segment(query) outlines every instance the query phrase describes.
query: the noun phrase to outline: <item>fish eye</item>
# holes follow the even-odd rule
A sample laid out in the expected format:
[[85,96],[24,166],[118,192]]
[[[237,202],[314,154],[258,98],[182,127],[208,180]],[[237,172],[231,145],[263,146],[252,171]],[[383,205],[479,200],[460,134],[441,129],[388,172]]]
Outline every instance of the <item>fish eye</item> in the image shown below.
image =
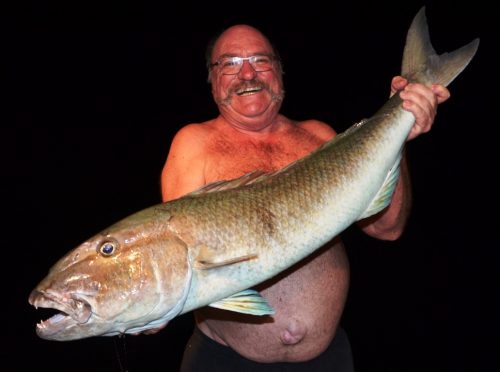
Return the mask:
[[114,255],[118,247],[118,242],[117,242],[113,240],[107,240],[102,242],[101,242],[98,248],[98,251],[102,256],[107,257]]

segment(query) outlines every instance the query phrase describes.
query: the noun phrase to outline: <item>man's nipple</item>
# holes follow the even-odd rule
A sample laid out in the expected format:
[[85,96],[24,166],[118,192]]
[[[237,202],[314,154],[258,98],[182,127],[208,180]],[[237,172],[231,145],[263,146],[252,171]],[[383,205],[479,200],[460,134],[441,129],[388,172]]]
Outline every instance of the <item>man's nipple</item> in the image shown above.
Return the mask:
[[299,320],[295,319],[290,319],[288,325],[284,331],[283,330],[280,336],[281,340],[284,345],[294,345],[298,343],[303,339],[307,332],[307,329],[304,323]]

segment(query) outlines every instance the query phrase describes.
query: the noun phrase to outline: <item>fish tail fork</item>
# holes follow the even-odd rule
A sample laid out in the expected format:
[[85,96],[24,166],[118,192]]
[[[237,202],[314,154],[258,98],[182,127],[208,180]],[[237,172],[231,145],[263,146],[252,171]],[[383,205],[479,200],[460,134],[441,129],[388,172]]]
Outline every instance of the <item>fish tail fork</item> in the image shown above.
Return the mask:
[[409,80],[407,81],[428,84],[440,84],[446,86],[452,82],[456,76],[458,76],[468,64],[476,53],[479,43],[478,37],[471,42],[455,51],[438,55],[431,44],[425,13],[425,7],[422,7],[415,17],[408,32],[403,57],[402,68],[401,75]]

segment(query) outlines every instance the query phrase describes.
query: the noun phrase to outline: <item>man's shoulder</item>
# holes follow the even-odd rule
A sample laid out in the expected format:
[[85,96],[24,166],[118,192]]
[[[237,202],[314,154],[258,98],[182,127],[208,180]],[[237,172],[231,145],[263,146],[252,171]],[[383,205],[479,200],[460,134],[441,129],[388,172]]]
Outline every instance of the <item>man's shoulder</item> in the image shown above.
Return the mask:
[[209,134],[209,133],[214,131],[214,126],[213,124],[214,120],[211,120],[200,123],[191,123],[184,126],[180,128],[176,135],[204,135]]
[[315,136],[320,138],[324,140],[328,140],[332,138],[336,135],[336,131],[332,127],[326,123],[319,120],[312,119],[308,120],[297,122],[297,126]]
[[209,121],[201,123],[191,123],[184,126],[178,130],[174,137],[173,141],[179,143],[188,143],[192,142],[200,144],[205,141],[210,134],[214,132],[213,121]]

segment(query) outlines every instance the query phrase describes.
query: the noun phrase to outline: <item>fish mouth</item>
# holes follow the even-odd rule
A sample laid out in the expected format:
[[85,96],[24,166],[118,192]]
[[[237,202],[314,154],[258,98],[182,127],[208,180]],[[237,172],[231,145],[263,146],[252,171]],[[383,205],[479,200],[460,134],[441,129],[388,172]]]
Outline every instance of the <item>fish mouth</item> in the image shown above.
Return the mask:
[[56,310],[60,312],[45,320],[40,321],[36,327],[36,331],[39,336],[43,338],[48,338],[65,330],[71,327],[81,325],[87,322],[92,314],[92,306],[84,299],[75,294],[71,294],[71,297],[64,296],[49,292],[34,290],[29,297],[29,303],[36,308],[44,308]]

